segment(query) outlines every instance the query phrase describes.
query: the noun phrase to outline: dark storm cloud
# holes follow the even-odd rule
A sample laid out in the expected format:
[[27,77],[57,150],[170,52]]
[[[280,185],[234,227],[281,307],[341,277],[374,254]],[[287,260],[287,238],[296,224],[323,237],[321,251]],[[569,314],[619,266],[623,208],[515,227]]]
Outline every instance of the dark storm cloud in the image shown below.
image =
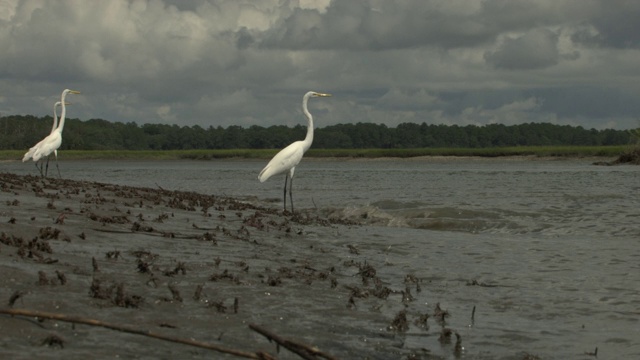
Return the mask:
[[559,60],[558,39],[558,35],[547,29],[535,29],[517,38],[507,38],[496,51],[486,53],[485,58],[488,62],[497,67],[514,70],[521,69],[534,69],[547,67],[557,64]]
[[610,0],[602,3],[602,11],[596,16],[592,17],[592,23],[595,29],[597,29],[597,34],[592,34],[592,38],[599,44],[606,47],[625,48],[631,48],[640,49],[640,1],[630,0]]
[[498,33],[496,29],[475,12],[474,7],[480,12],[480,2],[466,2],[454,1],[449,2],[416,0],[399,2],[383,1],[334,1],[324,14],[314,9],[296,9],[287,17],[282,19],[271,29],[264,34],[263,45],[269,47],[296,49],[386,50],[426,46],[434,46],[446,48],[468,46],[491,40]]
[[281,19],[265,33],[262,44],[266,46],[301,50],[314,49],[380,50],[432,46],[446,49],[477,46],[493,42],[501,34],[512,31],[524,32],[544,26],[581,23],[595,15],[601,8],[596,0],[568,0],[564,1],[546,0],[535,1],[525,0],[446,1],[432,0],[378,1],[341,1],[332,1],[325,13],[314,9],[296,9]]

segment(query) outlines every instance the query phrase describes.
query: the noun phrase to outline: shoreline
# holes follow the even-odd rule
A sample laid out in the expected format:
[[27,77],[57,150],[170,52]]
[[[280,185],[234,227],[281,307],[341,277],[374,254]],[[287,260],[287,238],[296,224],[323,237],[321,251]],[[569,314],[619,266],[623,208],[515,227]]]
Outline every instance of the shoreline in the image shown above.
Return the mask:
[[[442,157],[447,158],[469,157],[488,158],[530,157],[570,158],[593,157],[616,157],[631,150],[630,144],[625,146],[530,146],[495,148],[434,148],[412,149],[319,149],[311,148],[305,155],[305,159],[401,159]],[[220,160],[229,159],[268,160],[276,154],[280,149],[230,149],[226,150],[63,150],[59,151],[59,160],[165,160]],[[0,150],[0,161],[12,160],[17,161],[21,160],[25,150]]]

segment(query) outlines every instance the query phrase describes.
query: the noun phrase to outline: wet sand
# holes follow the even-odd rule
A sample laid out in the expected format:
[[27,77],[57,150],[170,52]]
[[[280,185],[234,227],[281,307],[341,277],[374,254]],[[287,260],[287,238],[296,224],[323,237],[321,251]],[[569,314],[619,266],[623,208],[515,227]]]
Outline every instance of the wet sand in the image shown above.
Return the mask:
[[[414,329],[426,324],[426,318],[438,314],[407,315],[402,304],[411,300],[411,292],[419,291],[419,281],[409,276],[382,280],[377,274],[379,264],[368,263],[355,244],[346,244],[340,240],[340,231],[358,225],[320,218],[308,213],[292,216],[274,208],[275,204],[258,205],[229,198],[160,189],[142,188],[0,173],[0,308],[26,309],[94,319],[179,338],[191,339],[249,352],[263,351],[275,357],[296,359],[300,357],[274,345],[248,326],[256,324],[282,337],[307,344],[339,358],[395,358],[428,355],[428,349],[404,349],[402,334],[410,323]],[[11,359],[52,358],[237,358],[203,349],[98,327],[18,316],[0,315],[0,353]],[[448,334],[452,337],[450,351],[455,352],[455,334]],[[441,329],[435,326],[430,334],[435,338]],[[381,307],[394,308],[392,312],[379,311]]]

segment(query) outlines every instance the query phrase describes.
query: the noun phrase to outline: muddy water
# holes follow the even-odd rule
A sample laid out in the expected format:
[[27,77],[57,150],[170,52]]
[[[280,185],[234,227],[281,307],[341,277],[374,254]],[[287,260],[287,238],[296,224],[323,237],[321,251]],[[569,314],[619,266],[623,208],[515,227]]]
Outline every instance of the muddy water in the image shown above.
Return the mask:
[[[175,328],[159,328],[172,334],[249,349],[276,350],[245,326],[249,323],[260,323],[276,332],[317,346],[341,358],[397,358],[415,355],[424,358],[522,358],[528,354],[548,358],[588,358],[597,346],[599,358],[634,358],[640,355],[640,261],[638,211],[640,199],[637,167],[593,167],[590,160],[472,159],[425,159],[400,161],[308,161],[299,167],[294,185],[295,204],[305,216],[357,220],[366,225],[356,226],[310,222],[300,223],[273,213],[267,230],[248,226],[250,239],[236,238],[247,218],[263,207],[280,209],[282,178],[260,184],[256,178],[263,161],[175,162],[60,162],[64,178],[232,196],[255,208],[211,211],[210,217],[160,204],[142,208],[155,230],[198,236],[220,225],[235,232],[217,231],[217,246],[210,241],[101,231],[82,211],[84,206],[108,213],[130,210],[131,223],[139,213],[134,201],[112,194],[117,204],[82,202],[81,196],[69,195],[67,200],[72,213],[60,228],[70,236],[70,242],[51,239],[57,264],[46,264],[17,256],[12,246],[2,245],[4,279],[0,295],[6,299],[18,288],[27,293],[14,306],[75,314],[131,322],[156,330],[163,321]],[[167,356],[207,357],[208,352],[100,329],[45,322],[44,329],[22,320],[0,318],[4,330],[8,326],[19,328],[0,347],[13,356],[97,354],[136,358]],[[21,205],[3,207],[1,232],[17,231],[6,222],[10,216],[29,226],[18,230],[29,238],[51,222],[64,207],[48,208],[46,198],[34,197],[31,184],[16,195],[3,191],[2,204],[18,199]],[[124,283],[129,292],[146,300],[137,308],[118,307],[113,301],[89,296],[89,289],[97,275],[106,285]],[[138,249],[156,253],[153,275],[136,271]],[[444,327],[460,334],[462,348],[455,349],[455,337],[440,340],[443,325],[437,321],[436,302],[447,311]],[[70,280],[66,285],[38,285],[38,270],[55,277],[55,268],[65,272]],[[44,350],[38,343],[51,331],[61,331],[66,347]],[[32,166],[8,162],[2,170],[20,174],[35,173]],[[161,272],[184,263],[188,273],[168,277]],[[408,327],[399,330],[396,320],[404,309]],[[118,249],[124,255],[119,260],[106,259],[105,253]],[[98,276],[89,262],[93,256],[103,263]],[[132,223],[104,225],[117,230],[130,230]],[[180,290],[183,301],[174,300],[169,284]],[[231,311],[234,298],[241,300],[238,314]],[[196,301],[193,295],[199,284],[204,294]],[[170,212],[172,216],[156,223],[152,220]],[[418,320],[428,313],[427,326]],[[76,238],[84,230],[88,240]],[[297,358],[282,351],[281,358]]]

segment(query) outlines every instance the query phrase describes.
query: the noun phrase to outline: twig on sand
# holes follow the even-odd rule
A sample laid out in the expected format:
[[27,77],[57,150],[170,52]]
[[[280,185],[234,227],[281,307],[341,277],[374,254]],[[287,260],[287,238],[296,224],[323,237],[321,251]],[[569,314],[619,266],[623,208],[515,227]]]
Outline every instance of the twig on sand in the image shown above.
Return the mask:
[[108,323],[93,319],[66,315],[57,313],[53,313],[20,309],[0,309],[0,314],[19,316],[35,317],[93,326],[97,326],[128,333],[136,334],[172,342],[193,346],[248,359],[269,360],[273,360],[276,358],[264,352],[248,352],[224,347],[209,343],[201,342],[189,339],[179,338],[151,332],[146,330],[137,329],[129,326]]
[[317,349],[304,344],[283,338],[255,324],[249,324],[250,328],[264,336],[271,341],[272,340],[276,342],[280,346],[282,346],[300,356],[301,358],[309,360],[317,360],[319,357],[330,360],[336,360],[336,358]]

